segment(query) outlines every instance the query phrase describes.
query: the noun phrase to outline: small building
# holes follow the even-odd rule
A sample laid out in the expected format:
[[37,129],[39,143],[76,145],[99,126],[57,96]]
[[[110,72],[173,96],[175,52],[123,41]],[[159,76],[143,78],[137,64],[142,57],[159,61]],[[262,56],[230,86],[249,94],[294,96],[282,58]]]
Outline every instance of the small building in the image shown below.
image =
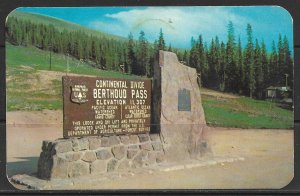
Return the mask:
[[275,87],[271,86],[267,88],[266,89],[266,99],[275,99],[279,100],[289,98],[293,97],[292,96],[292,91],[290,87],[286,86],[280,87]]

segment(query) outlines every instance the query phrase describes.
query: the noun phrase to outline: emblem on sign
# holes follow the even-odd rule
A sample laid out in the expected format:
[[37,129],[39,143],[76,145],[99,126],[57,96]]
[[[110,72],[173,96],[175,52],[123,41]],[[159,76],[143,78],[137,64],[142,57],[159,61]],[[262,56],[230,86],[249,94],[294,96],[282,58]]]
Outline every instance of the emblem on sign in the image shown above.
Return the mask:
[[88,88],[85,86],[87,85],[73,85],[75,86],[71,86],[71,101],[75,103],[79,103],[80,104],[85,103],[89,100],[87,98],[87,94]]

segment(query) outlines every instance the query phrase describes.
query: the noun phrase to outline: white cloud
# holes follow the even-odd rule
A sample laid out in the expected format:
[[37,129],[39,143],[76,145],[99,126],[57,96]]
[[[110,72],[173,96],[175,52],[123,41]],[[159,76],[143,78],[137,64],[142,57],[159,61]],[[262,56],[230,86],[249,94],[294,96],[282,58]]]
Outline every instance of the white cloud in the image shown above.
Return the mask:
[[[131,32],[133,33],[135,38],[137,38],[140,31],[143,30],[146,34],[147,39],[152,42],[157,39],[160,28],[162,28],[164,33],[166,42],[171,43],[178,47],[189,47],[191,37],[197,38],[201,34],[203,35],[204,39],[208,41],[217,35],[222,39],[226,38],[227,32],[227,25],[229,21],[232,21],[236,29],[244,31],[247,22],[250,22],[246,18],[239,16],[227,9],[223,9],[220,7],[150,7],[143,9],[135,9],[128,11],[123,11],[118,13],[105,15],[106,19],[101,18],[94,21],[89,25],[94,28],[117,35],[126,36]],[[240,33],[238,30],[236,34]]]

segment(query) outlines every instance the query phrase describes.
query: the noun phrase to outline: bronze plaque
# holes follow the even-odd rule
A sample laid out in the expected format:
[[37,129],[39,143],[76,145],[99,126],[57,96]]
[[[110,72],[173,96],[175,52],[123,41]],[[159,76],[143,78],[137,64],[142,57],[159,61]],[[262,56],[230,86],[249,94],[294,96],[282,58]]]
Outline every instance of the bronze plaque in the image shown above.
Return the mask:
[[150,131],[151,97],[151,80],[133,80],[104,78],[73,76],[63,76],[63,97],[64,101],[63,112],[63,132],[64,138],[103,135],[113,135],[130,134],[145,133]]
[[190,90],[184,89],[180,89],[178,92],[178,111],[191,111],[191,103]]

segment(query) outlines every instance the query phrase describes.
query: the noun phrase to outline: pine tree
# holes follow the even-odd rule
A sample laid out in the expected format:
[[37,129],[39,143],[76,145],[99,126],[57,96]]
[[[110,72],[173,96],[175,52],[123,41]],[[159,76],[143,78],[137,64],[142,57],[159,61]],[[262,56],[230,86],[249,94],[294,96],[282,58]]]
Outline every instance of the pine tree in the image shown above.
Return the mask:
[[243,51],[240,36],[238,40],[237,53],[237,71],[238,75],[237,79],[238,89],[239,94],[242,94],[244,89],[245,75],[243,57]]
[[254,53],[254,68],[255,80],[255,92],[256,98],[261,99],[262,99],[263,93],[263,74],[261,58],[261,50],[257,38],[256,41]]
[[215,72],[216,76],[215,75],[216,79],[216,82],[215,89],[219,90],[219,88],[221,81],[221,77],[220,79],[219,74],[221,67],[221,51],[220,44],[218,36],[216,36],[215,39],[215,66],[216,74]]
[[170,42],[168,49],[169,52],[172,52],[172,47]]
[[208,54],[208,50],[203,41],[202,35],[199,35],[197,44],[198,52],[198,67],[196,67],[198,75],[199,74],[200,74],[202,86],[203,83],[203,86],[207,86],[208,82],[209,84],[208,73],[208,64],[207,60]]
[[[277,77],[279,71],[278,66],[278,55],[276,47],[274,40],[273,39],[272,46],[272,51],[270,57],[269,69],[270,75],[269,77],[270,81],[270,85],[275,86],[279,85],[278,82],[278,77],[277,79],[278,75]],[[272,78],[272,82],[271,80]]]
[[[264,42],[265,41],[262,41],[261,46],[261,61],[263,76],[264,76],[263,79],[263,84],[262,88],[265,89],[270,86],[270,81],[272,78],[270,76],[269,63],[267,51],[266,46]],[[263,93],[263,97],[264,99],[264,95]]]
[[149,58],[148,43],[145,37],[145,35],[144,31],[142,31],[140,32],[138,48],[137,53],[137,61],[138,65],[136,69],[137,69],[136,72],[138,75],[145,75],[150,76],[150,71]]
[[226,80],[225,76],[226,74],[225,75],[226,65],[226,50],[224,42],[221,42],[220,51],[220,67],[219,74],[218,74],[221,81],[220,82],[219,88],[221,91],[225,91],[225,78]]
[[172,48],[172,52],[174,52],[177,56],[179,61],[183,61],[183,58],[184,52],[180,51],[176,49],[173,50]]
[[237,82],[237,76],[236,57],[236,46],[234,34],[234,27],[232,22],[230,21],[228,25],[228,32],[226,48],[226,59],[225,78],[226,78],[225,83],[225,90],[231,92],[237,92],[238,90],[236,80]]
[[277,48],[278,46],[278,68],[277,72],[276,77],[279,82],[278,85],[280,86],[284,86],[285,84],[285,75],[284,75],[286,70],[285,59],[285,53],[282,38],[281,34],[279,34],[278,43]]
[[165,50],[165,48],[166,48],[164,39],[162,29],[160,29],[159,37],[158,42],[158,50]]
[[284,70],[284,74],[288,74],[286,76],[287,82],[287,86],[293,88],[293,61],[289,47],[289,45],[288,40],[286,36],[284,36],[283,44],[284,56],[284,63],[285,65]]
[[212,39],[209,52],[208,52],[207,56],[208,56],[207,60],[208,66],[208,74],[207,72],[209,82],[207,83],[207,87],[218,90],[219,86],[219,75],[218,75],[220,67],[220,59],[219,44],[218,37],[216,37],[216,40]]
[[197,46],[197,44],[193,37],[191,39],[191,47],[189,59],[189,66],[193,68],[196,68],[197,72],[199,72],[199,52]]
[[183,56],[183,60],[187,66],[188,64],[189,66],[189,55],[187,51],[188,50],[185,50]]
[[136,58],[134,50],[134,42],[132,33],[130,33],[128,37],[129,41],[128,39],[127,52],[127,62],[125,66],[125,71],[130,74],[133,73],[133,68],[136,64]]
[[245,88],[246,94],[248,94],[252,99],[253,94],[255,90],[255,86],[254,67],[254,50],[253,43],[252,28],[250,24],[247,24],[247,30],[246,28],[247,34],[247,44],[244,57],[245,73],[245,84],[246,84]]

